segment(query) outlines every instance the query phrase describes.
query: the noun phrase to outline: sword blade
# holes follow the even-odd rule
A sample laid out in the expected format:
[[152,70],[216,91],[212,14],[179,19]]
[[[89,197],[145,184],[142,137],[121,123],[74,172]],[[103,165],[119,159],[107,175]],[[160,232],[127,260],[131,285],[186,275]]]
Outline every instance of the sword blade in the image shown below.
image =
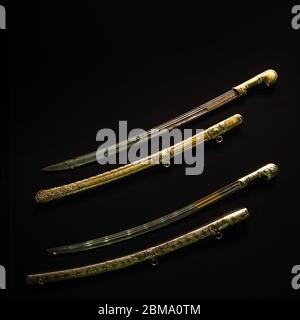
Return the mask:
[[76,167],[96,161],[96,152],[90,152],[90,153],[83,155],[67,160],[47,166],[41,169],[43,171],[63,171],[69,169],[73,169]]
[[56,255],[60,255],[79,252],[86,251],[105,246],[112,245],[112,244],[130,239],[161,228],[189,216],[198,211],[244,188],[252,181],[265,176],[268,180],[276,176],[278,172],[278,167],[274,164],[270,163],[247,175],[206,196],[195,202],[159,218],[132,228],[116,233],[102,237],[74,244],[47,249],[47,252]]
[[193,203],[162,217],[144,224],[135,227],[113,234],[75,244],[56,247],[47,249],[47,252],[54,255],[60,255],[79,252],[86,251],[110,245],[136,237],[155,230],[163,227],[180,220],[204,208],[241,189],[240,182],[236,181],[203,198]]
[[197,119],[211,111],[225,104],[238,97],[240,95],[233,89],[195,108],[164,123],[149,130],[142,136],[136,136],[120,143],[113,145],[108,148],[101,148],[97,151],[92,152],[69,159],[52,165],[47,166],[41,169],[43,171],[61,171],[71,169],[95,162],[97,161],[97,154],[103,154],[98,159],[104,159],[106,154],[109,152],[109,155],[114,155],[119,153],[125,151],[133,145],[138,143],[142,143],[145,139],[149,138],[151,134],[155,131],[168,130],[172,130]]
[[[247,93],[248,89],[254,86],[259,84],[264,83],[268,86],[272,85],[277,80],[278,76],[275,70],[270,69],[263,72],[237,86],[233,87],[231,90],[189,111],[154,128],[159,130],[166,129],[170,130],[181,126],[192,121],[197,119],[213,110],[218,108],[235,99]],[[64,170],[71,169],[87,164],[91,163],[96,161],[96,152],[92,152],[87,154],[48,166],[41,169],[44,171],[59,171]],[[117,154],[119,151],[118,145],[111,146],[116,150]],[[151,133],[150,129],[146,134],[147,138]],[[138,140],[133,142],[136,143]],[[128,144],[127,148],[130,146]]]

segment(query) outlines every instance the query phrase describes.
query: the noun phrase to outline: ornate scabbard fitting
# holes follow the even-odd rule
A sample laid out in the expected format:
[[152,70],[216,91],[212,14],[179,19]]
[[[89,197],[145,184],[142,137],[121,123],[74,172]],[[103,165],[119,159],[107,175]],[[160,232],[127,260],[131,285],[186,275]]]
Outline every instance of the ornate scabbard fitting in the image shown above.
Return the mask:
[[270,69],[270,70],[265,71],[252,78],[241,84],[233,88],[239,95],[240,96],[246,94],[248,89],[263,82],[268,86],[272,85],[277,80],[278,76],[277,72],[274,70]]
[[235,127],[239,125],[243,122],[243,118],[240,114],[236,114],[232,116],[207,129],[204,133],[205,135],[205,140],[211,140],[216,139],[217,142],[221,142],[223,141],[222,134],[223,134]]
[[238,181],[243,188],[247,186],[249,183],[257,178],[265,177],[269,180],[277,175],[277,174],[279,170],[277,166],[275,164],[271,163],[270,163],[251,173],[242,178],[241,177]]
[[159,164],[161,164],[165,167],[167,168],[170,167],[171,163],[170,161],[171,161],[170,159],[172,158],[172,154],[171,150],[167,149],[166,150],[162,150],[159,154]]
[[219,240],[222,239],[223,235],[221,231],[219,231],[219,230],[216,226],[212,224],[210,227],[210,229],[211,235],[212,235],[217,239]]

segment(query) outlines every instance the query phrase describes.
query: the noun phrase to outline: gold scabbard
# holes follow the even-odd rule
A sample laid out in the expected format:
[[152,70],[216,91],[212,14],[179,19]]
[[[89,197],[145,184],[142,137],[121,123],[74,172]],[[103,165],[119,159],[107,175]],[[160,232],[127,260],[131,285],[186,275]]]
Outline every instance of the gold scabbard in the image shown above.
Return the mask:
[[132,163],[122,167],[115,169],[111,170],[107,172],[65,185],[60,186],[38,191],[35,198],[37,203],[44,203],[49,202],[53,200],[61,198],[84,191],[119,179],[133,174],[143,170],[152,166],[152,162],[150,157],[147,158],[135,163]]
[[236,114],[210,127],[204,131],[172,146],[147,157],[116,169],[111,170],[107,172],[65,185],[60,186],[38,191],[35,198],[37,203],[44,203],[84,191],[125,177],[148,168],[158,163],[164,163],[167,154],[171,158],[199,144],[209,140],[216,139],[228,131],[241,124],[243,120],[242,116],[240,114]]

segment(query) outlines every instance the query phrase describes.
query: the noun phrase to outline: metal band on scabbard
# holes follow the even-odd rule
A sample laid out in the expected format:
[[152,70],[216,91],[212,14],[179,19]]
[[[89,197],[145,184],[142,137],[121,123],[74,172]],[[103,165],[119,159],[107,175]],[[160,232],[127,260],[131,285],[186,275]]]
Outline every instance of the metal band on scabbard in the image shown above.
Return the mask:
[[209,223],[208,224],[176,238],[153,247],[122,257],[86,266],[63,270],[45,273],[33,274],[27,276],[27,284],[45,284],[47,283],[86,277],[90,276],[94,276],[102,273],[121,269],[158,258],[159,257],[187,246],[207,237],[214,236],[219,238],[218,234],[223,230],[245,219],[250,215],[246,207],[228,214]]

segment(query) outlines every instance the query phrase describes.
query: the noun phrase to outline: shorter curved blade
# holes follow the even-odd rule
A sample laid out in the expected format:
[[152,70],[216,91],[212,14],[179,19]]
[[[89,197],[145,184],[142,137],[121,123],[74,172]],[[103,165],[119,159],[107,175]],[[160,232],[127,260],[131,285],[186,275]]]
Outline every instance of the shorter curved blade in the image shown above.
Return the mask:
[[53,248],[47,249],[47,252],[56,255],[85,251],[104,246],[106,246],[135,237],[169,224],[175,221],[183,218],[189,215],[198,210],[194,205],[188,205],[188,206],[173,212],[170,214],[149,222],[114,234],[86,241],[80,243]]
[[86,241],[74,244],[68,245],[47,249],[47,252],[56,255],[80,252],[102,247],[133,238],[160,228],[182,219],[211,204],[240,189],[241,189],[239,182],[236,181],[203,198],[178,210],[144,224],[116,233],[91,240]]

